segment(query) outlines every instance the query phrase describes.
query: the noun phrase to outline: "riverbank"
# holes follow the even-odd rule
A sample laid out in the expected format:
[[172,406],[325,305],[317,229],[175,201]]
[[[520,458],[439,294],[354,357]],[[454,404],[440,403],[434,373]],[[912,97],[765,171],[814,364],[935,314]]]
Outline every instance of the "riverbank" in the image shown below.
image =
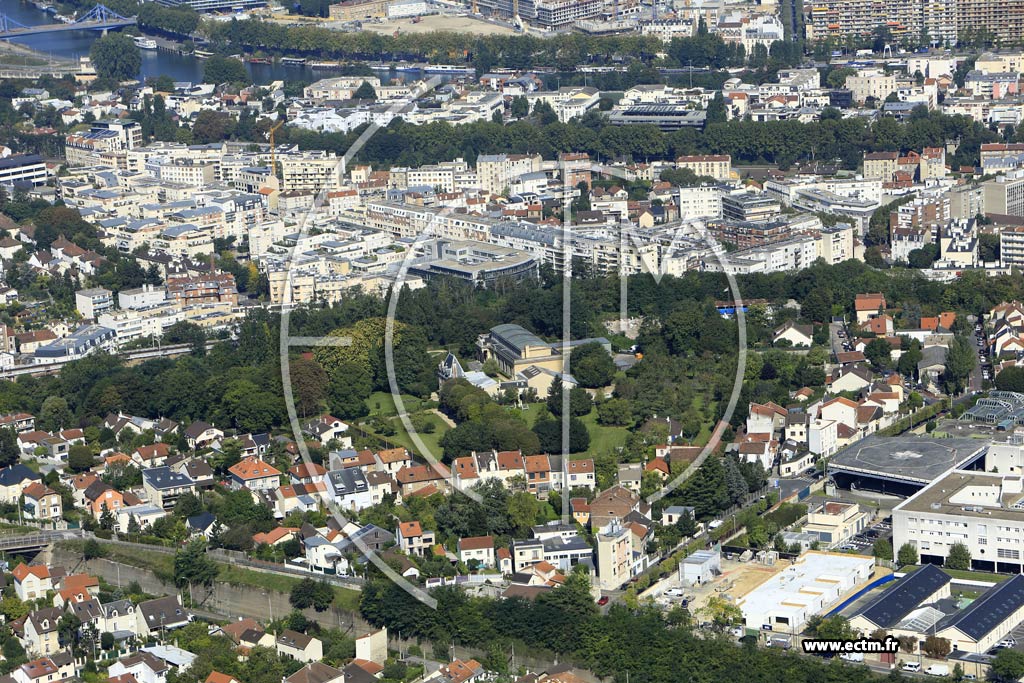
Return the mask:
[[70,67],[75,65],[76,61],[63,57],[59,57],[10,41],[0,41],[0,65],[9,66],[27,66],[31,67],[44,66],[53,66]]

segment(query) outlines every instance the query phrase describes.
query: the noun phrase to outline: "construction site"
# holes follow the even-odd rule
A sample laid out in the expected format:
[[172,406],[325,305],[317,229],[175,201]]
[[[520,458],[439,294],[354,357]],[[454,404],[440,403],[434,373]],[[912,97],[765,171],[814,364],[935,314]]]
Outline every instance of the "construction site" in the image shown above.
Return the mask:
[[781,558],[775,551],[747,551],[740,555],[724,555],[714,550],[696,552],[681,563],[678,571],[651,586],[640,597],[649,598],[663,607],[685,606],[700,621],[708,620],[708,603],[715,597],[735,605],[742,611],[745,628],[750,632],[799,633],[811,616],[828,612],[892,571],[876,565],[873,557],[853,554],[811,551],[792,559]]

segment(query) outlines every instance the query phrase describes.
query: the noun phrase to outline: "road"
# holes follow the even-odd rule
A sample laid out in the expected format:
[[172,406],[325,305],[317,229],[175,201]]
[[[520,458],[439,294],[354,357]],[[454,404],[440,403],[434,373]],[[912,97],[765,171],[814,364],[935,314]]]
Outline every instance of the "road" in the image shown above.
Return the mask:
[[830,347],[834,358],[837,358],[839,354],[844,352],[843,343],[849,336],[839,337],[841,331],[846,336],[845,325],[833,322],[829,324],[830,340]]

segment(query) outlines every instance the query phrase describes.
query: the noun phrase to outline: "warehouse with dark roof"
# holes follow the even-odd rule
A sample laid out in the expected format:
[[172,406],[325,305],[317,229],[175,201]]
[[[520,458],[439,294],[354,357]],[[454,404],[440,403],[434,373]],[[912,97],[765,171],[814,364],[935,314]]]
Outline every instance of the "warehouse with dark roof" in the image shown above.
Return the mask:
[[1018,574],[989,590],[964,609],[951,615],[936,625],[935,630],[937,636],[949,639],[953,650],[982,654],[997,645],[1000,640],[1008,636],[1013,629],[1024,620],[1024,575]]
[[933,564],[924,566],[894,582],[854,614],[850,619],[850,625],[862,633],[867,634],[879,628],[888,630],[894,628],[921,606],[930,604],[950,596],[950,576]]

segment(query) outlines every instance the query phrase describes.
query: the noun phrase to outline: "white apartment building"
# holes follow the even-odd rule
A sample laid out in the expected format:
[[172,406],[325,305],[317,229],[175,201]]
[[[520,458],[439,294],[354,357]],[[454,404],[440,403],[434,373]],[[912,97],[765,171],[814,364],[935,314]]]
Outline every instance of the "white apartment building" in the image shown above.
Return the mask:
[[[893,545],[896,549],[908,543],[916,548],[922,562],[944,562],[953,544],[962,543],[969,549],[973,566],[994,571],[1020,573],[1024,566],[1022,555],[1024,551],[1024,477],[1020,473],[1021,456],[1017,454],[1004,455],[1001,461],[1007,469],[1007,474],[1000,466],[999,473],[961,470],[953,470],[935,480],[912,497],[898,504],[893,510]],[[1010,474],[1012,460],[1017,471]]]
[[722,218],[722,195],[717,186],[711,185],[704,185],[695,187],[678,187],[678,197],[677,201],[679,208],[680,218],[684,220],[702,218]]
[[1017,170],[984,182],[982,186],[984,195],[983,204],[986,213],[999,214],[1015,216],[1024,216],[1024,170]]
[[536,172],[541,170],[542,157],[538,154],[531,155],[499,154],[497,155],[480,155],[477,159],[477,173],[480,188],[486,192],[494,195],[501,194],[510,183],[513,178],[524,174]]

